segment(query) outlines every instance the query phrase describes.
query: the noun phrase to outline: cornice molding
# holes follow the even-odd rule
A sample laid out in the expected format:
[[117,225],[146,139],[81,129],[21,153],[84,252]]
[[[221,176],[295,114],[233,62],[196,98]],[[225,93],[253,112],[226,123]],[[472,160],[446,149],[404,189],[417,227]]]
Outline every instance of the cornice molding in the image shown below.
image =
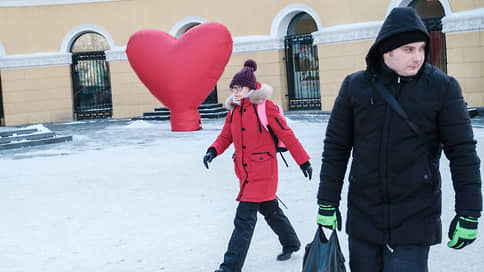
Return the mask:
[[0,0],[0,7],[21,7],[36,6],[55,5],[59,5],[80,4],[86,3],[107,2],[118,2],[121,0]]
[[18,69],[23,68],[42,67],[57,66],[68,65],[72,64],[72,53],[52,52],[54,53],[39,53],[35,54],[13,55],[9,55],[0,57],[0,69]]
[[110,50],[106,50],[105,52],[106,56],[106,61],[111,62],[121,62],[128,61],[127,55],[126,52],[126,46],[122,46],[124,47],[118,47]]
[[477,9],[468,11],[456,12],[444,17],[442,20],[443,32],[446,33],[456,33],[463,32],[480,31],[484,30],[484,8],[480,8],[482,9]]
[[253,52],[270,51],[280,50],[284,48],[284,40],[283,38],[267,36],[246,36],[242,37],[234,37],[233,51],[234,54],[243,53]]
[[359,23],[343,25],[328,27],[316,32],[312,33],[315,45],[330,44],[348,42],[364,40],[368,40],[375,39],[381,26],[384,23],[381,21],[375,21],[371,22]]

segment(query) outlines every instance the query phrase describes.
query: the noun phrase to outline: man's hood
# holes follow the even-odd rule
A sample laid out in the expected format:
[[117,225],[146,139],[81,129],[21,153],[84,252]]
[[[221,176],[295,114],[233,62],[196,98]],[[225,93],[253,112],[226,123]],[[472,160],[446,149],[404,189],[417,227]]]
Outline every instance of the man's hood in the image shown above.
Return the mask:
[[370,49],[366,57],[367,68],[367,72],[374,73],[377,71],[380,61],[382,57],[379,51],[379,46],[382,41],[394,35],[409,31],[422,31],[427,37],[425,60],[429,60],[430,54],[430,36],[423,22],[414,9],[410,7],[397,7],[392,10],[385,20],[380,30],[374,43]]

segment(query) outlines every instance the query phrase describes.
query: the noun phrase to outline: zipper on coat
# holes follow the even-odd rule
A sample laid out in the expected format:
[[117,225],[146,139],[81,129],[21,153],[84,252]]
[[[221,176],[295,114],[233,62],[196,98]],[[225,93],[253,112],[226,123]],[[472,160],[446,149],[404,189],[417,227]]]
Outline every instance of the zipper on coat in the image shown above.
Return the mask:
[[[389,195],[388,164],[388,159],[390,155],[388,151],[392,120],[394,117],[394,112],[387,104],[386,112],[386,116],[384,126],[385,136],[382,135],[383,141],[381,155],[381,161],[384,166],[382,170],[383,177],[384,195],[384,243],[391,243],[391,213],[390,206],[391,208],[391,203]],[[397,75],[396,83],[393,87],[391,95],[392,94],[398,102],[401,91],[401,77]],[[389,247],[390,252],[393,252],[393,248]]]
[[[242,197],[245,186],[248,182],[248,174],[245,163],[245,158],[244,153],[243,151],[239,151],[242,152],[241,157],[241,163],[240,161],[243,171],[244,169],[245,175],[245,179],[242,186],[237,199],[239,199]],[[243,128],[243,118],[244,104],[244,100],[241,100],[240,111],[241,116],[240,121],[240,127]],[[243,134],[241,130],[240,132],[240,136],[241,142],[242,147],[244,144],[244,132]]]
[[401,77],[399,76],[398,75],[396,88],[394,96],[397,101],[398,101],[401,91],[402,86],[401,81]]
[[285,128],[277,117],[275,117],[276,122],[278,123],[281,128],[281,129],[285,129]]
[[245,187],[248,182],[247,178],[243,183],[238,196],[237,195],[237,200],[240,201],[243,195]]
[[394,249],[388,244],[386,244],[386,246],[389,252],[392,253],[394,252]]
[[[390,228],[391,217],[389,192],[388,187],[388,157],[389,135],[391,127],[391,122],[393,115],[393,111],[387,103],[385,111],[385,116],[383,126],[383,132],[381,136],[380,165],[380,175],[382,180],[383,192],[383,217],[384,243],[386,244],[390,242],[391,231]],[[398,76],[397,82],[399,82],[399,78]]]
[[382,135],[382,139],[383,139],[381,147],[380,156],[380,174],[382,179],[383,193],[383,213],[384,227],[383,225],[384,233],[384,243],[389,243],[390,237],[390,204],[388,188],[388,178],[387,161],[388,155],[386,151],[388,146],[388,136],[387,134],[389,130],[389,119],[391,118],[389,108],[386,108],[386,114],[387,118],[385,120],[385,136]]

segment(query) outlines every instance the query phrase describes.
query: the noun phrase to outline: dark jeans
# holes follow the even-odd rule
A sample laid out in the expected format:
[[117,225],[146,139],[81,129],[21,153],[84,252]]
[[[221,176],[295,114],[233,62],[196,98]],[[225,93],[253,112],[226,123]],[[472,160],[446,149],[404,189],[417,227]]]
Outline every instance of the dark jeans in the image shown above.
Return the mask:
[[428,266],[427,268],[429,250],[429,246],[396,246],[392,247],[385,245],[377,245],[349,237],[349,261],[351,272],[365,272],[369,271],[376,272],[405,272],[409,271],[416,272],[428,272]]
[[270,227],[278,236],[284,251],[294,251],[298,250],[300,246],[300,242],[295,232],[288,219],[279,207],[277,200],[256,203],[252,202],[240,202],[237,209],[234,224],[234,229],[226,252],[224,256],[224,261],[220,266],[223,271],[232,272],[240,272],[246,257],[257,220],[257,212],[261,213]]

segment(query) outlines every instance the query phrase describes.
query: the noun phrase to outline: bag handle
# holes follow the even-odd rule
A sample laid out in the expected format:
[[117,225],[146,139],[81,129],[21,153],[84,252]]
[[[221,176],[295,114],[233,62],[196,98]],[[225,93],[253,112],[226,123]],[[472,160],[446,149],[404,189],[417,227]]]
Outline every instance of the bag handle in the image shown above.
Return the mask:
[[321,243],[328,243],[328,239],[325,234],[323,230],[323,226],[318,224],[319,234],[319,238]]
[[376,80],[376,78],[373,78],[373,80],[374,86],[379,93],[385,100],[389,105],[407,124],[410,128],[415,134],[422,142],[426,147],[427,145],[427,138],[417,125],[408,118],[408,116],[401,106],[397,101],[389,92],[382,83]]

